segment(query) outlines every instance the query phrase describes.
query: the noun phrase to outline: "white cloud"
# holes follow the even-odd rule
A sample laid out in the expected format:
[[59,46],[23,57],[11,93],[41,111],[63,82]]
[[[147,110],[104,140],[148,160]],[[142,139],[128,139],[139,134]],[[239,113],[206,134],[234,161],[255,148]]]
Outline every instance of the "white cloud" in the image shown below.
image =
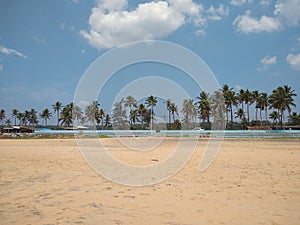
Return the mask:
[[213,20],[220,20],[224,17],[229,15],[229,10],[227,6],[225,9],[224,5],[220,4],[218,8],[213,8],[215,7],[211,6],[210,7],[206,12],[209,16],[208,15],[208,19]]
[[203,11],[203,6],[199,4],[194,3],[193,0],[167,0],[170,5],[170,7],[172,7],[178,12],[185,13],[189,15],[193,15],[197,17],[199,14],[199,13]]
[[263,15],[260,19],[252,17],[251,15],[251,11],[247,10],[243,15],[240,15],[236,17],[233,23],[233,24],[238,32],[245,33],[259,33],[264,31],[266,32],[270,32],[277,31],[281,29],[281,25],[279,21],[276,18],[270,17]]
[[217,8],[212,8],[206,11],[205,11],[202,5],[196,3],[191,0],[157,0],[139,4],[135,9],[128,9],[128,0],[117,0],[113,1],[109,0],[98,0],[98,5],[93,8],[89,19],[90,31],[83,30],[79,32],[83,37],[89,41],[90,45],[99,49],[111,48],[122,44],[134,41],[157,39],[167,37],[180,27],[187,23],[191,23],[200,28],[206,26],[207,20],[210,18],[204,18],[209,16],[213,19],[218,20],[229,13],[228,8],[226,10],[222,4]]
[[69,25],[64,22],[63,22],[59,24],[59,28],[62,30],[76,31],[75,30],[75,26],[73,25]]
[[43,37],[35,36],[34,35],[33,39],[35,42],[42,45],[43,43],[44,45],[46,41],[45,40]]
[[271,56],[265,56],[264,58],[260,60],[261,64],[266,66],[274,64],[278,63],[277,62],[277,57],[275,56],[269,57]]
[[0,53],[7,55],[15,55],[25,59],[28,57],[26,55],[14,49],[7,48],[3,46],[0,46]]
[[286,58],[287,61],[293,69],[298,70],[300,70],[300,54],[295,54],[297,55],[292,54],[288,54],[288,56]]
[[231,0],[230,4],[234,5],[235,6],[239,6],[243,5],[247,3],[251,3],[254,1],[252,0]]
[[260,2],[260,5],[267,6],[271,4],[271,0],[260,0],[259,4]]
[[134,10],[130,11],[111,11],[107,13],[103,10],[104,6],[100,4],[98,7],[92,9],[92,13],[89,19],[89,23],[91,27],[90,32],[81,31],[81,35],[88,40],[91,45],[99,49],[110,48],[125,43],[140,40],[152,39],[166,37],[183,25],[185,19],[184,15],[170,7],[167,2],[160,1],[158,2],[153,2],[141,4]]
[[98,5],[99,5],[105,9],[110,11],[111,10],[119,10],[123,9],[127,7],[128,1],[126,0],[98,0]]
[[204,30],[199,29],[199,30],[196,31],[196,36],[205,36],[205,34],[206,34]]
[[266,56],[260,60],[261,66],[262,67],[258,67],[257,70],[260,71],[267,70],[271,64],[272,65],[273,65],[277,63],[277,57],[275,56]]
[[298,0],[278,0],[276,4],[275,5],[274,15],[276,15],[284,23],[290,26],[296,26],[299,24],[300,20],[300,1]]
[[[300,23],[300,0],[278,0],[274,7],[274,16],[270,17],[263,15],[260,19],[251,17],[251,13],[249,10],[244,13],[244,15],[240,15],[234,20],[233,24],[236,28],[237,31],[244,33],[259,33],[264,31],[268,32],[277,31],[287,26],[298,26]],[[260,0],[260,5],[268,5],[272,2],[269,0]],[[240,0],[239,2],[243,2],[246,0]]]

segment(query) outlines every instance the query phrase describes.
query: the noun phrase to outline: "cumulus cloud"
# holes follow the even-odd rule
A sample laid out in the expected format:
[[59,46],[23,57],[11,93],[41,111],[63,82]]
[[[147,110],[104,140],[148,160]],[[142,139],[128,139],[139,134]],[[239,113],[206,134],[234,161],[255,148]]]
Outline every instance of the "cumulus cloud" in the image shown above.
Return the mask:
[[206,12],[208,15],[208,19],[213,20],[220,20],[224,17],[229,15],[229,10],[227,6],[225,9],[224,5],[220,4],[218,8],[216,8],[212,6],[210,6],[210,7]]
[[[261,18],[256,18],[251,16],[251,11],[248,10],[242,15],[237,16],[233,23],[237,31],[243,33],[259,33],[264,31],[268,32],[277,31],[287,26],[298,26],[300,22],[300,0],[278,0],[274,7],[274,15],[270,16],[262,15]],[[269,5],[271,0],[261,0],[260,3],[262,5]]]
[[101,49],[111,48],[124,43],[141,40],[145,40],[163,38],[168,36],[186,23],[191,23],[198,27],[204,27],[206,24],[208,19],[204,17],[204,14],[212,16],[216,20],[229,13],[221,4],[218,8],[212,8],[206,12],[201,4],[197,4],[191,0],[168,0],[152,1],[140,4],[134,9],[128,9],[128,0],[117,0],[113,1],[109,0],[98,0],[97,6],[93,8],[89,19],[90,31],[83,30],[79,32],[92,46]]
[[288,56],[286,58],[287,61],[293,69],[298,70],[300,70],[300,54],[295,54],[297,55],[292,54],[288,54]]
[[14,49],[7,48],[3,46],[0,46],[0,53],[7,55],[15,55],[22,58],[26,59],[27,57],[26,55]]
[[266,56],[260,60],[261,65],[262,66],[256,69],[259,71],[266,70],[268,69],[270,65],[273,65],[277,63],[277,57],[275,56]]
[[264,15],[260,18],[256,18],[251,16],[251,11],[248,10],[242,15],[237,16],[233,22],[233,24],[238,32],[245,33],[259,33],[264,31],[265,32],[270,32],[277,31],[281,29],[281,25],[278,19],[277,18],[269,17]]
[[127,1],[127,0],[98,0],[98,4],[104,9],[109,10],[120,10],[126,7],[127,7],[128,2]]
[[239,6],[243,5],[247,3],[251,3],[254,1],[252,0],[231,0],[230,4],[235,6]]
[[291,26],[295,26],[299,25],[300,19],[300,1],[298,0],[279,0],[275,5],[275,7],[274,14],[283,21],[283,23],[288,25]]
[[264,66],[275,64],[277,63],[277,58],[276,56],[270,57],[271,56],[266,56],[262,59],[260,60],[262,61],[260,61],[262,65],[266,65]]

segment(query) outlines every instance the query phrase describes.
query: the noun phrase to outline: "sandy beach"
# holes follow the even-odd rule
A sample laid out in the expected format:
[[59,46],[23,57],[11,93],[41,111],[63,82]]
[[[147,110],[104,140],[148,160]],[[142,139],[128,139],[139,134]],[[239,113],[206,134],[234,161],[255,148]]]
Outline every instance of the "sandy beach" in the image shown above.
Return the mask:
[[[75,140],[71,139],[36,139],[8,140],[0,140],[0,224],[142,224],[290,224],[300,224],[300,140],[286,140],[282,139],[266,140],[259,139],[243,140],[223,140],[220,153],[212,165],[204,173],[198,170],[199,162],[207,144],[207,139],[200,139],[196,151],[192,158],[182,170],[168,180],[158,184],[141,187],[126,186],[114,183],[101,177],[91,169],[81,155]],[[165,159],[171,152],[178,139],[169,138],[157,151],[138,153],[126,150],[117,140],[109,138],[104,140],[108,146],[113,146],[112,155],[120,160],[133,165],[152,165]]]

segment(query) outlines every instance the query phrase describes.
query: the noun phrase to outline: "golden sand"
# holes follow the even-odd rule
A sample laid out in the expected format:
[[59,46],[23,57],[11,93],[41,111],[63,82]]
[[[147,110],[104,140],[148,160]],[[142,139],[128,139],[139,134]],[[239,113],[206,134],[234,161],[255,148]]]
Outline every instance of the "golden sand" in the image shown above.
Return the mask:
[[[204,172],[198,171],[199,161],[207,144],[207,140],[200,140],[196,151],[192,158],[182,170],[167,181],[154,185],[142,187],[133,187],[120,185],[107,180],[96,174],[88,165],[82,157],[75,141],[71,139],[29,140],[0,140],[0,224],[132,224],[300,224],[300,140],[225,140],[222,145],[220,153],[209,169]],[[115,157],[130,164],[142,165],[158,163],[172,153],[176,139],[170,139],[157,151],[148,152],[144,154],[128,151],[114,139],[106,139],[107,145],[116,147],[111,153]]]

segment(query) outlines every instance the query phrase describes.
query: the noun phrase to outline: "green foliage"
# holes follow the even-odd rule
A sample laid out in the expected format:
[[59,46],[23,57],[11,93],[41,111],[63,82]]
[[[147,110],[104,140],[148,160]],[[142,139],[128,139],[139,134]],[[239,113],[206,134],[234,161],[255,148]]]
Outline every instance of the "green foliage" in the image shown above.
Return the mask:
[[[123,100],[114,104],[111,115],[105,112],[105,110],[100,108],[98,101],[93,101],[83,109],[72,103],[63,106],[61,102],[57,101],[52,105],[53,111],[56,115],[57,119],[57,126],[48,126],[48,121],[53,115],[47,107],[38,114],[35,109],[27,110],[21,112],[16,109],[12,109],[9,119],[4,109],[0,109],[0,120],[2,127],[5,123],[23,126],[38,126],[40,117],[43,125],[55,129],[79,125],[88,126],[92,129],[155,129],[159,130],[164,129],[192,129],[200,126],[206,130],[215,129],[246,129],[248,125],[253,126],[274,126],[283,125],[285,118],[288,118],[286,125],[300,125],[299,119],[300,114],[292,113],[292,108],[296,106],[295,101],[296,93],[289,85],[280,86],[273,90],[270,95],[264,92],[260,92],[256,90],[252,91],[248,89],[241,89],[237,92],[225,84],[221,89],[211,93],[203,91],[194,99],[184,99],[182,103],[181,110],[171,99],[167,99],[164,103],[168,114],[168,123],[166,124],[156,121],[154,110],[158,103],[157,97],[151,96],[147,97],[144,103],[138,103],[134,97],[128,96]],[[250,111],[255,109],[255,116],[251,116]]]
[[294,113],[289,116],[288,119],[288,124],[291,125],[300,125],[300,113],[298,114],[294,112]]

